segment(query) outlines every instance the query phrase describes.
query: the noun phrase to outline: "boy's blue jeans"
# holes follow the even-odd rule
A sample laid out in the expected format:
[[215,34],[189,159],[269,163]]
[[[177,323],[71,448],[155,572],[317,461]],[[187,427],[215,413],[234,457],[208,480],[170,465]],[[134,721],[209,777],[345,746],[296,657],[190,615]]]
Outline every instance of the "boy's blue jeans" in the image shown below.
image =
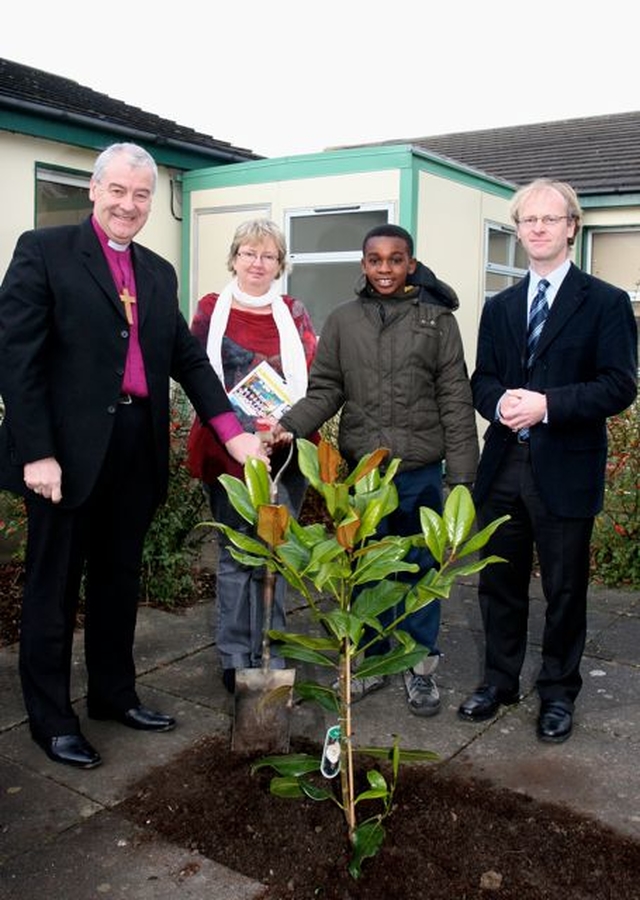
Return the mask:
[[[391,535],[407,536],[421,532],[419,511],[421,507],[428,507],[441,514],[443,506],[443,484],[442,463],[435,463],[412,470],[402,471],[395,476],[394,483],[398,492],[399,503],[397,509],[380,522],[375,538]],[[434,600],[424,608],[406,618],[400,627],[411,635],[416,642],[430,649],[430,655],[438,655],[437,642],[440,623],[440,600]],[[421,569],[415,573],[400,572],[397,576],[399,580],[414,584],[435,564],[429,550],[413,548],[404,561],[418,563]],[[364,655],[380,655],[391,650],[388,638],[377,642]],[[389,624],[395,618],[393,610],[389,610],[379,618],[383,625]],[[362,644],[376,635],[373,630],[365,628]]]

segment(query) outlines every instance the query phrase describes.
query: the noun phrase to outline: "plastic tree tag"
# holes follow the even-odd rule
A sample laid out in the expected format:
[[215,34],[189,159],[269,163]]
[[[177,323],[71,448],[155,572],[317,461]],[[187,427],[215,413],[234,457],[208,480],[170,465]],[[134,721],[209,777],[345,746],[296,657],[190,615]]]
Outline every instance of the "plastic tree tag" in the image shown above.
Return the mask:
[[340,769],[341,743],[340,745],[340,725],[329,727],[326,734],[320,768],[321,774],[328,779],[333,778],[339,773]]

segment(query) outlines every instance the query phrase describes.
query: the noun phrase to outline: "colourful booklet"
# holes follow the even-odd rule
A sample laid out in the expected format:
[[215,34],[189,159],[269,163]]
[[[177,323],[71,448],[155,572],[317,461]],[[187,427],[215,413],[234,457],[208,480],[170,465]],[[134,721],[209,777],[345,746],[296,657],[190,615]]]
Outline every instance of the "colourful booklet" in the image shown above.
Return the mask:
[[230,401],[246,414],[252,416],[271,416],[279,419],[292,405],[285,381],[267,361],[263,360],[240,381],[234,387],[228,394]]

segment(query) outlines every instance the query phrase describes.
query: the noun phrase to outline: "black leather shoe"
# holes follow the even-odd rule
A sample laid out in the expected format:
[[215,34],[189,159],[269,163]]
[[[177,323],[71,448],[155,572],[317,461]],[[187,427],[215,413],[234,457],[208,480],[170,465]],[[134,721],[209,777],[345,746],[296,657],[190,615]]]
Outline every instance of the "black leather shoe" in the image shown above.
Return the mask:
[[174,718],[149,709],[141,705],[125,711],[121,711],[90,704],[88,708],[89,718],[103,720],[112,720],[131,728],[138,730],[160,732],[170,731],[175,728],[176,722]]
[[519,692],[510,692],[502,690],[493,685],[483,684],[468,698],[461,704],[458,710],[458,715],[462,720],[476,722],[483,721],[496,715],[500,705],[512,705],[520,701]]
[[564,742],[572,735],[572,705],[565,701],[551,701],[542,701],[537,724],[537,736],[542,741],[556,743]]
[[35,742],[41,747],[50,759],[56,762],[79,768],[93,768],[101,764],[102,760],[99,754],[80,733],[56,736],[47,738],[34,737]]

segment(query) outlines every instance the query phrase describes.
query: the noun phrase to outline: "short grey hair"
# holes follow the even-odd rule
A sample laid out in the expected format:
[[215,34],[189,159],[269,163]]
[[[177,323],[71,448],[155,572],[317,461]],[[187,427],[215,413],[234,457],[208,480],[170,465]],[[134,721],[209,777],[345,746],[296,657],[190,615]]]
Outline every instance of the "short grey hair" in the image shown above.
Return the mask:
[[154,193],[157,185],[158,171],[156,163],[152,156],[143,148],[133,143],[114,143],[101,152],[95,162],[92,176],[95,181],[100,183],[109,164],[118,156],[124,156],[131,167],[136,168],[148,168],[152,175],[152,193]]

